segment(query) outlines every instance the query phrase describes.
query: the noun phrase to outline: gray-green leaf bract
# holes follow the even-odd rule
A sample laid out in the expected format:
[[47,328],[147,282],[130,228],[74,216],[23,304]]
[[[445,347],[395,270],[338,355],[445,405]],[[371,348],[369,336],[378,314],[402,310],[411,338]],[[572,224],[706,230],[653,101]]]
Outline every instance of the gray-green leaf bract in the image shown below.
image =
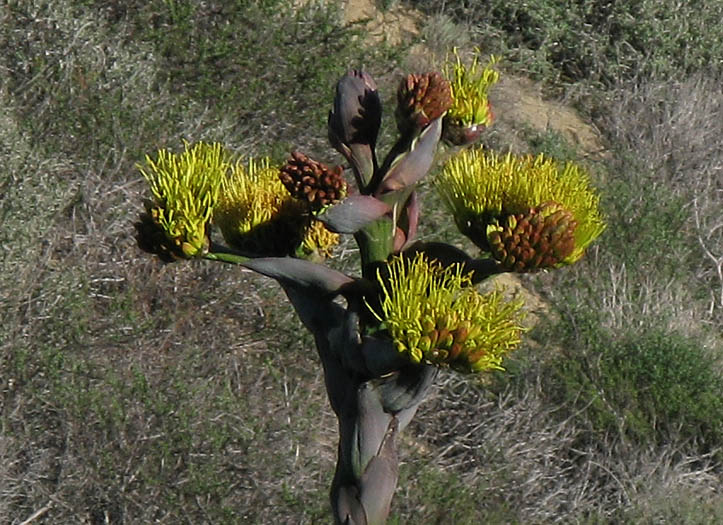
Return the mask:
[[438,143],[441,135],[442,123],[442,117],[431,122],[421,133],[417,138],[412,141],[408,149],[393,159],[379,187],[375,192],[376,196],[410,187],[424,177],[432,166]]
[[343,273],[325,266],[300,259],[288,257],[251,259],[242,265],[263,275],[273,278],[283,284],[291,284],[317,293],[333,295],[339,294],[344,286],[353,283],[354,279]]
[[336,233],[353,234],[375,220],[392,211],[389,205],[371,196],[365,195],[357,194],[349,197],[337,204],[326,209],[323,213],[319,214],[316,218],[323,222],[327,228]]

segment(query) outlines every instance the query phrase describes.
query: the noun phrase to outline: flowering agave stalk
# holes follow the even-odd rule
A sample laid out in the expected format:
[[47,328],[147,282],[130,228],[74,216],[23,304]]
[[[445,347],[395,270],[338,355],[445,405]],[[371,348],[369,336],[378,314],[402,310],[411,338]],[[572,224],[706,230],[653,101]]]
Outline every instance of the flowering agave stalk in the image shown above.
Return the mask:
[[[199,143],[176,155],[163,150],[140,168],[150,185],[153,198],[136,224],[138,245],[167,261],[202,258],[241,265],[278,281],[306,327],[313,333],[324,371],[329,400],[339,422],[338,460],[331,490],[331,503],[336,524],[383,524],[387,519],[398,476],[397,440],[400,432],[408,425],[441,367],[472,374],[502,368],[503,357],[518,345],[522,333],[520,301],[506,300],[499,291],[480,293],[474,285],[496,273],[554,268],[577,261],[604,226],[585,174],[575,165],[560,167],[550,159],[502,157],[469,146],[492,121],[486,90],[498,79],[490,65],[482,69],[476,59],[468,69],[455,52],[455,62],[446,68],[446,77],[438,73],[411,74],[401,80],[397,93],[396,122],[400,137],[380,162],[376,150],[382,110],[374,79],[363,71],[350,71],[339,80],[328,122],[329,143],[344,157],[353,174],[357,191],[349,191],[342,166],[330,167],[295,151],[284,165],[275,165],[268,159],[237,159],[221,145]],[[463,148],[434,180],[461,230],[485,253],[476,259],[449,244],[414,241],[420,214],[416,186],[432,167],[441,140]],[[331,254],[340,234],[352,234],[360,248],[360,276],[349,276],[318,262]],[[220,230],[226,244],[211,241],[212,226]]]

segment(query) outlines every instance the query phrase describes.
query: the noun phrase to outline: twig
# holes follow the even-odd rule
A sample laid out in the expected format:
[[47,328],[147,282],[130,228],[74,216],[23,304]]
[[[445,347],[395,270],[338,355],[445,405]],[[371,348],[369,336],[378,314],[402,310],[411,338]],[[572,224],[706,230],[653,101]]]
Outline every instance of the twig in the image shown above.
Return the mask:
[[34,521],[45,514],[51,509],[52,505],[52,501],[43,507],[35,512],[29,517],[24,521],[18,525],[27,525]]

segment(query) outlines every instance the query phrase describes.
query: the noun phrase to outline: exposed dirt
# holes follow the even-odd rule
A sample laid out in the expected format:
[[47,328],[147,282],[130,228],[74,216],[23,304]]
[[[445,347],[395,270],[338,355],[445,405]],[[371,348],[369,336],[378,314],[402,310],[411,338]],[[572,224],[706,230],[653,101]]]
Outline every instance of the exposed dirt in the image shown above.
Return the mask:
[[537,132],[553,131],[559,133],[585,156],[597,156],[605,153],[598,131],[591,125],[585,122],[574,109],[552,100],[545,99],[542,86],[527,79],[503,74],[499,82],[490,92],[490,101],[497,119],[496,124],[516,130],[526,127]]
[[348,0],[344,7],[344,23],[364,23],[367,34],[366,39],[369,44],[384,42],[395,46],[419,34],[418,28],[424,17],[421,13],[413,9],[396,5],[382,11],[377,8],[375,0]]

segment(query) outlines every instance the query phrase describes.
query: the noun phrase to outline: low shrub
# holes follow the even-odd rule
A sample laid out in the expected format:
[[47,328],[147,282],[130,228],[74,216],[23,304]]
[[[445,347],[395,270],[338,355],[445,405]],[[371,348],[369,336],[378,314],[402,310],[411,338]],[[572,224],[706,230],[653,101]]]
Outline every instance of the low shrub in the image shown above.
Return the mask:
[[610,85],[621,79],[653,75],[669,78],[680,78],[693,72],[703,70],[720,72],[723,67],[723,45],[718,27],[723,14],[723,4],[714,0],[690,2],[644,0],[637,2],[617,2],[593,0],[555,1],[536,0],[522,3],[491,0],[483,2],[447,1],[442,4],[428,0],[412,2],[429,13],[442,13],[474,28],[485,49],[496,52],[503,52],[507,61],[513,62],[522,70],[548,80],[571,82],[583,81]]

